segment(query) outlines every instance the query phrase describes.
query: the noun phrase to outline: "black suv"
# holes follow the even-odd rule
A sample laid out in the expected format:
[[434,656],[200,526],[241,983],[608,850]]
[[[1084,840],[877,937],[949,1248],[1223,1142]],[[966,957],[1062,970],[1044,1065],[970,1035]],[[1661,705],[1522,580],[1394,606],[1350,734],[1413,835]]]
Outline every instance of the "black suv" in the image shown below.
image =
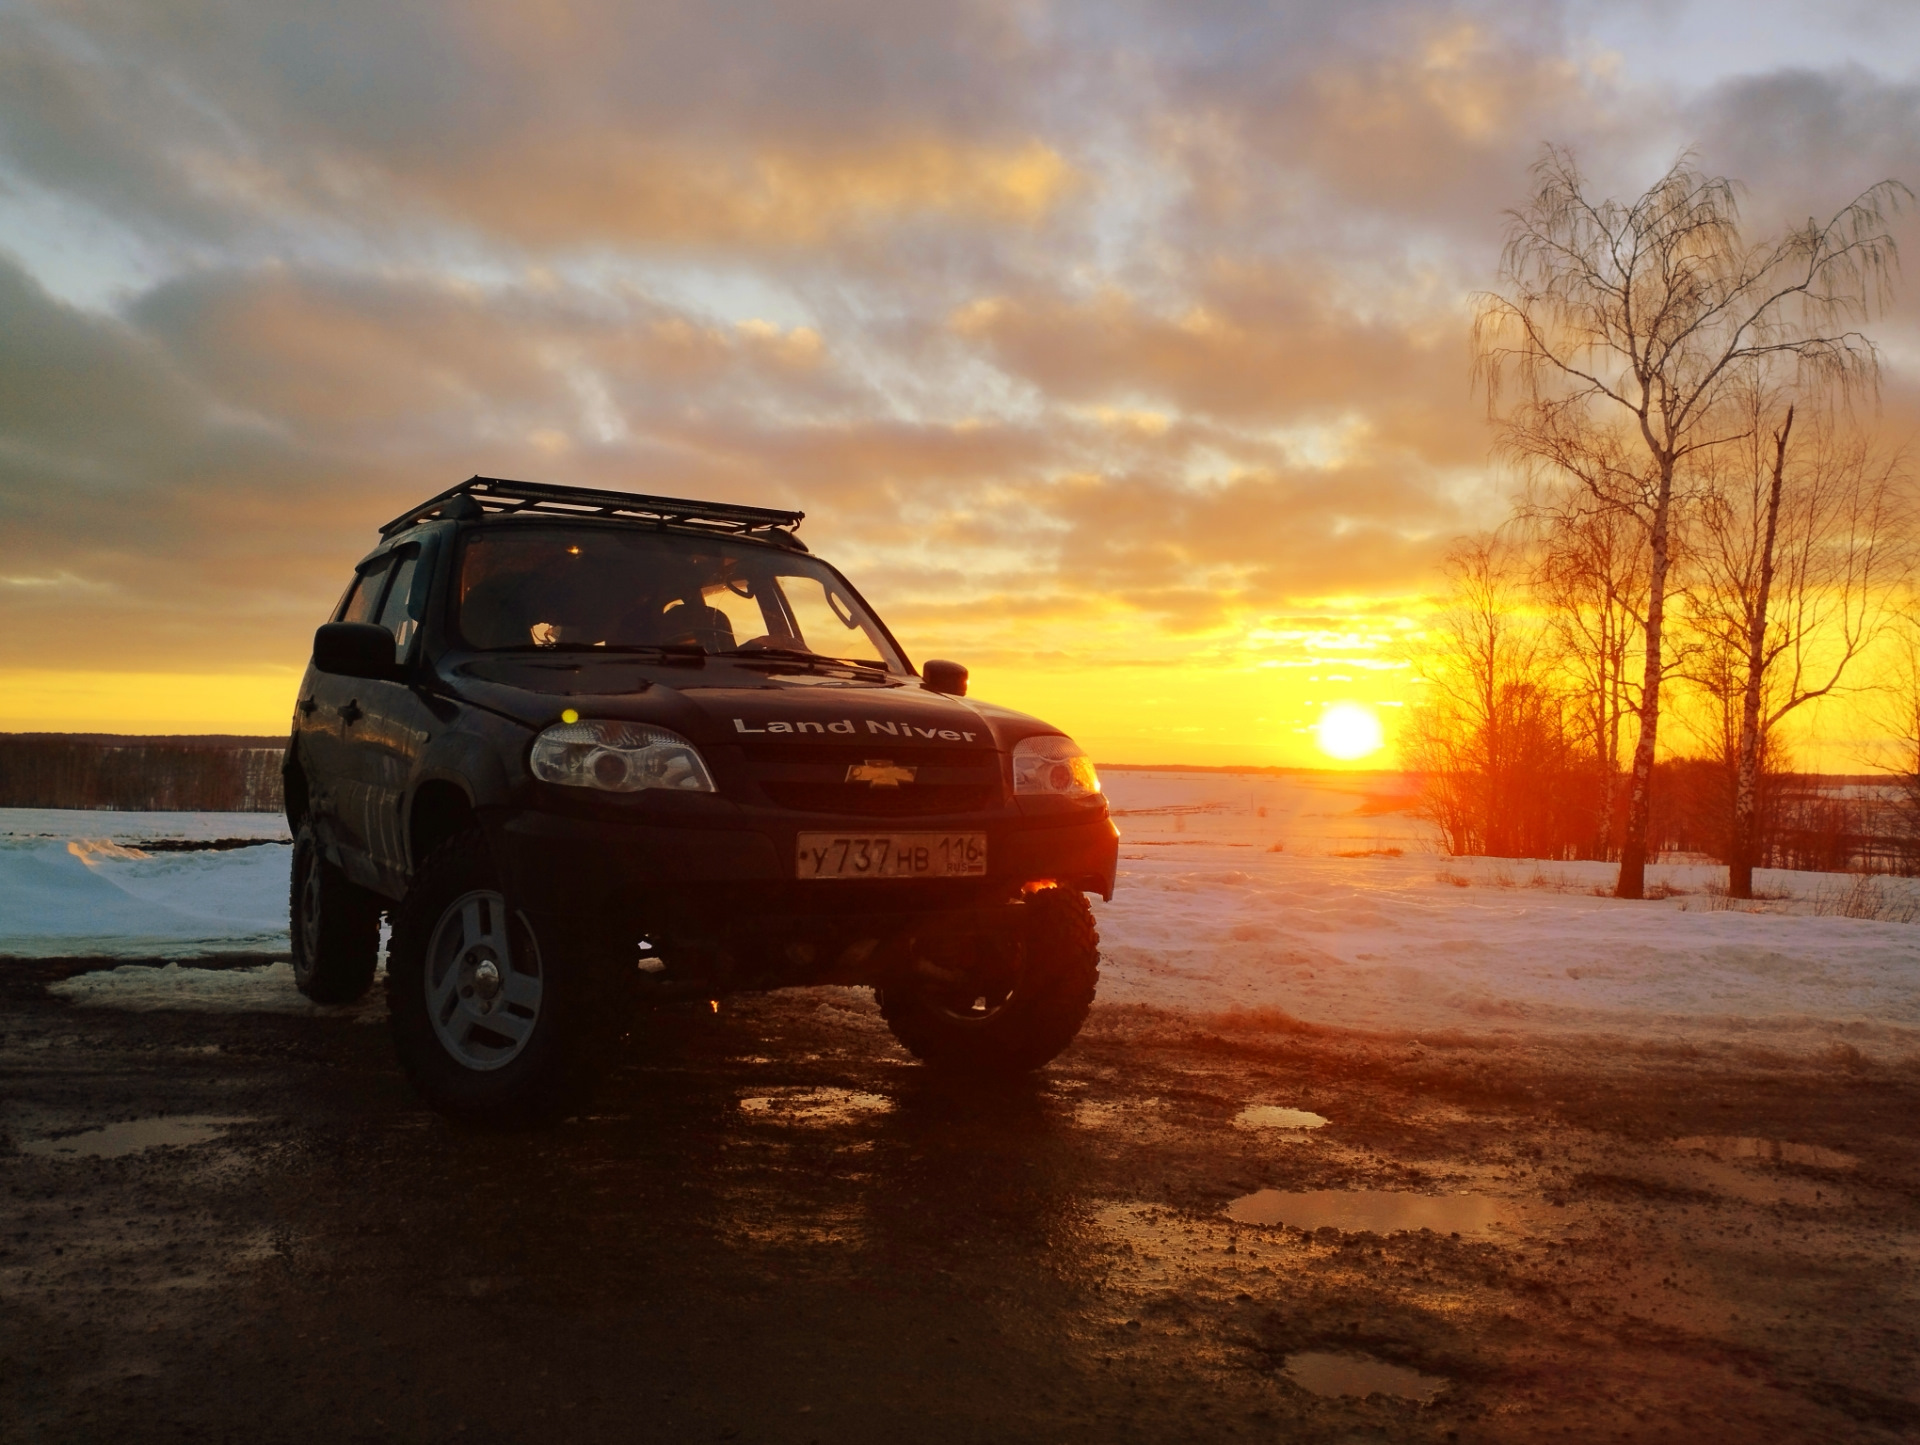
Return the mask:
[[795,984],[871,985],[896,1037],[927,1064],[981,1075],[1032,1071],[1058,1054],[1080,1030],[1097,986],[1098,939],[1085,893],[1112,897],[1118,842],[1091,761],[1070,739],[1034,718],[966,698],[966,669],[934,661],[918,672],[852,585],[797,539],[801,513],[474,477],[389,522],[313,645],[284,766],[287,815],[295,836],[290,915],[295,980],[312,999],[336,1003],[362,996],[374,978],[380,914],[390,914],[389,999],[399,1059],[437,1107],[467,1116],[550,1110],[576,1100],[638,1007]]

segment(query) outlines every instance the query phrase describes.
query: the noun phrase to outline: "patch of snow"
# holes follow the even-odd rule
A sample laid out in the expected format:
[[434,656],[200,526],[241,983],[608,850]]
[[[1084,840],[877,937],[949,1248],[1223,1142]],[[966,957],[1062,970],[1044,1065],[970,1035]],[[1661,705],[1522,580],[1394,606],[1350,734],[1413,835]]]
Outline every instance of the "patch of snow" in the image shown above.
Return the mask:
[[333,1006],[317,1005],[296,990],[291,965],[283,962],[248,968],[199,968],[170,963],[162,967],[130,965],[80,974],[49,985],[49,992],[83,1006],[99,1006],[137,1011],[178,1010],[202,1012],[248,1012],[357,1017],[370,1023],[386,1017],[384,988],[377,982],[366,998],[355,1004]]

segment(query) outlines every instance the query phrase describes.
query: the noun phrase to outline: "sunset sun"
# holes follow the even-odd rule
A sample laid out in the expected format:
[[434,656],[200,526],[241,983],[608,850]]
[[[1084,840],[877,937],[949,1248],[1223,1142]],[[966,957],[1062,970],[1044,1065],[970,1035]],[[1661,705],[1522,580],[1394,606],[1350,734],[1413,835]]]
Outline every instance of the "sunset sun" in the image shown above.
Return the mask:
[[1316,739],[1321,750],[1332,758],[1343,761],[1355,761],[1378,751],[1383,745],[1383,732],[1377,716],[1372,710],[1358,704],[1344,703],[1328,708],[1316,728]]

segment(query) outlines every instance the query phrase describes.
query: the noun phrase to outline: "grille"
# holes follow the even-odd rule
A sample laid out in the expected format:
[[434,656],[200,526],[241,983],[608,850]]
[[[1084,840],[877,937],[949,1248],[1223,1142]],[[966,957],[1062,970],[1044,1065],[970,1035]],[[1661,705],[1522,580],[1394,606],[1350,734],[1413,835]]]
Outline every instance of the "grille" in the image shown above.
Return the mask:
[[911,784],[891,789],[848,785],[838,782],[762,781],[761,787],[778,806],[795,811],[866,817],[905,817],[974,812],[992,807],[997,800],[998,786],[992,783],[951,783]]

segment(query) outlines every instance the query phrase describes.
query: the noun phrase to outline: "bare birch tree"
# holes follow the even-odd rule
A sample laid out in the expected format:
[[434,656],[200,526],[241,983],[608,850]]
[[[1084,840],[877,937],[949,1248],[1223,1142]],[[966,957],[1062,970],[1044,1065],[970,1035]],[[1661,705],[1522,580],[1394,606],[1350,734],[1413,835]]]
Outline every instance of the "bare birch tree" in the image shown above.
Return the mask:
[[1595,505],[1585,494],[1560,487],[1530,499],[1521,513],[1538,540],[1532,590],[1556,645],[1554,650],[1594,781],[1594,803],[1588,856],[1603,859],[1613,857],[1624,725],[1635,704],[1636,690],[1631,670],[1643,623],[1637,608],[1645,593],[1647,553],[1644,535],[1635,522],[1620,511]]
[[1827,222],[1810,221],[1773,240],[1751,245],[1741,235],[1735,182],[1703,174],[1685,157],[1635,201],[1591,200],[1571,153],[1551,147],[1533,170],[1536,193],[1510,220],[1501,269],[1505,290],[1480,296],[1473,331],[1476,371],[1510,454],[1564,470],[1602,505],[1632,516],[1646,531],[1649,564],[1642,621],[1642,680],[1616,897],[1643,897],[1651,794],[1666,658],[1666,619],[1675,506],[1685,504],[1685,474],[1701,453],[1725,442],[1718,416],[1731,389],[1751,382],[1752,372],[1790,366],[1844,387],[1877,382],[1877,353],[1853,324],[1883,301],[1896,254],[1886,219],[1908,193],[1894,181],[1873,187]]
[[1840,433],[1829,418],[1796,424],[1797,406],[1756,392],[1745,399],[1746,439],[1715,457],[1715,484],[1699,506],[1688,614],[1703,636],[1705,668],[1696,679],[1722,703],[1734,767],[1728,850],[1728,897],[1749,899],[1759,846],[1758,815],[1762,766],[1774,728],[1797,708],[1840,693],[1852,668],[1872,648],[1890,620],[1891,583],[1904,579],[1909,562],[1904,471],[1897,460],[1876,456],[1863,436]]

